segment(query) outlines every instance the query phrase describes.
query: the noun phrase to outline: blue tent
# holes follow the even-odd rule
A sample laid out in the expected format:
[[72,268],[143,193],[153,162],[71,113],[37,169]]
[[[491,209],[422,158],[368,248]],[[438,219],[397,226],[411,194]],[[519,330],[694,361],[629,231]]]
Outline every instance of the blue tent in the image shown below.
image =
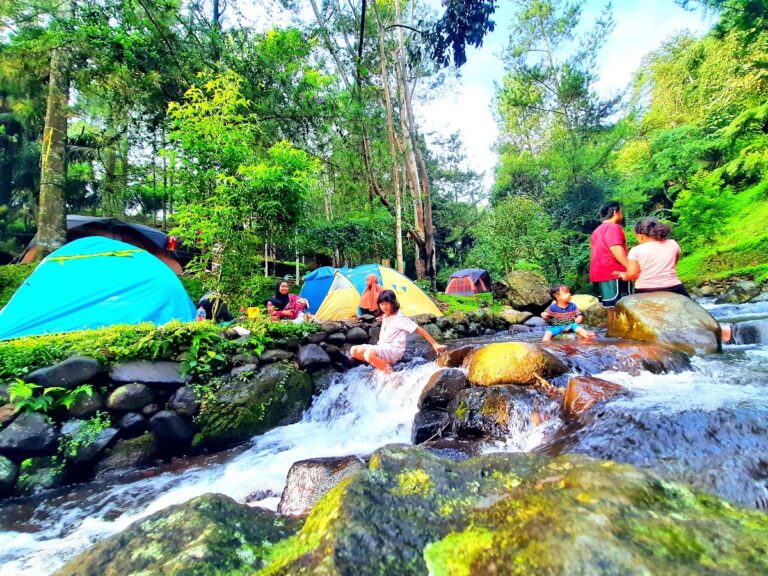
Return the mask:
[[160,260],[146,251],[129,244],[98,236],[93,236],[70,242],[44,259],[0,312],[0,340],[28,336],[95,328],[117,324],[135,324],[148,321],[160,325],[172,320],[189,321],[194,319],[196,310],[174,272]]
[[349,269],[345,267],[341,268],[336,268],[328,266],[324,266],[317,269],[305,276],[303,285],[300,292],[300,296],[307,299],[309,303],[308,312],[312,314],[316,313],[327,294],[331,286],[336,271],[340,270],[345,274]]

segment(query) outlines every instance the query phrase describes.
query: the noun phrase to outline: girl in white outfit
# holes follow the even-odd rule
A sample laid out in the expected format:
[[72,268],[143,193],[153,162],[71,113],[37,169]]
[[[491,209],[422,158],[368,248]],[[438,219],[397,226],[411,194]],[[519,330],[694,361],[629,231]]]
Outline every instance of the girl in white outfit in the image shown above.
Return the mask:
[[445,351],[447,347],[436,342],[429,333],[420,327],[407,316],[399,311],[400,307],[394,292],[390,290],[383,290],[379,296],[377,301],[380,308],[383,313],[381,330],[378,345],[361,345],[353,346],[350,351],[352,357],[365,362],[386,373],[392,373],[392,365],[399,361],[405,352],[407,336],[415,332],[421,336],[434,348],[435,352],[439,354]]

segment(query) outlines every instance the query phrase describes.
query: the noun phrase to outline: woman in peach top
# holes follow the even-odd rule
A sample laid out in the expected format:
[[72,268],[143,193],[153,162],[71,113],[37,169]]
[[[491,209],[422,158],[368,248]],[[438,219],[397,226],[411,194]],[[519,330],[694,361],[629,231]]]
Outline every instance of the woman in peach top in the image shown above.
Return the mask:
[[662,291],[668,291],[691,297],[676,274],[676,265],[680,255],[680,246],[673,240],[668,238],[670,231],[670,227],[654,218],[647,218],[639,221],[633,228],[638,240],[638,245],[629,250],[627,272],[616,273],[621,280],[635,281],[635,293]]

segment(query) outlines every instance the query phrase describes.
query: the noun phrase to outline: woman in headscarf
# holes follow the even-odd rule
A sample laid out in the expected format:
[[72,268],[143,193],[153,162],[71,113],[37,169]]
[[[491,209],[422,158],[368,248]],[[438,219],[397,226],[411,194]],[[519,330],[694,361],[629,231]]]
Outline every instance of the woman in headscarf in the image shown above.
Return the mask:
[[366,287],[359,301],[359,307],[361,311],[361,315],[369,314],[378,317],[382,315],[382,312],[379,306],[378,301],[379,296],[384,289],[378,285],[378,275],[371,273],[366,278]]
[[266,302],[268,312],[273,319],[278,320],[294,320],[307,308],[308,304],[307,300],[291,293],[287,282],[283,281],[278,284],[276,293]]

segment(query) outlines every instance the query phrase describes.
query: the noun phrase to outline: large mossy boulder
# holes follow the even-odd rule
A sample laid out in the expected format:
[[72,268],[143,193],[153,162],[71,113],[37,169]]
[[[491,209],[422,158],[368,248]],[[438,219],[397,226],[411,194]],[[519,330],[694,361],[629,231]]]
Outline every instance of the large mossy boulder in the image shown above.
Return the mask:
[[607,335],[632,340],[663,343],[688,353],[702,355],[721,351],[721,329],[718,323],[706,310],[693,300],[684,296],[669,292],[653,292],[628,296],[618,302],[609,321]]
[[198,422],[204,443],[215,446],[224,446],[239,443],[279,425],[286,425],[298,421],[311,400],[312,383],[309,375],[297,369],[294,365],[285,363],[268,364],[244,379],[231,379],[225,382],[215,394],[213,400],[206,402],[198,417]]
[[764,574],[768,569],[768,516],[755,511],[744,510],[629,466],[572,455],[554,458],[528,454],[491,454],[459,462],[439,458],[414,447],[388,446],[374,453],[369,470],[343,481],[315,506],[300,533],[274,546],[270,563],[259,575],[293,575],[297,574],[356,575],[583,574]]
[[124,531],[103,541],[69,562],[55,573],[60,576],[114,576],[123,575],[162,576],[249,575],[264,566],[272,545],[288,537],[299,528],[301,522],[261,509],[248,507],[220,494],[206,494],[181,505],[172,506],[136,522]]
[[538,314],[552,301],[549,291],[549,285],[544,277],[538,273],[527,271],[511,271],[502,283],[505,288],[504,298],[515,310],[526,311]]
[[529,389],[518,386],[494,386],[490,387],[475,387],[459,391],[448,408],[452,430],[456,435],[473,437],[484,436],[505,440],[516,430],[522,436],[533,427],[532,415],[536,404],[540,399],[539,394]]
[[566,370],[566,366],[554,356],[536,344],[520,342],[492,343],[472,352],[469,362],[469,382],[476,386],[488,386],[512,384],[523,385],[536,385],[541,377],[545,379],[563,374]]
[[742,280],[732,283],[723,294],[716,299],[716,304],[741,304],[749,301],[762,293],[762,287],[758,282]]

